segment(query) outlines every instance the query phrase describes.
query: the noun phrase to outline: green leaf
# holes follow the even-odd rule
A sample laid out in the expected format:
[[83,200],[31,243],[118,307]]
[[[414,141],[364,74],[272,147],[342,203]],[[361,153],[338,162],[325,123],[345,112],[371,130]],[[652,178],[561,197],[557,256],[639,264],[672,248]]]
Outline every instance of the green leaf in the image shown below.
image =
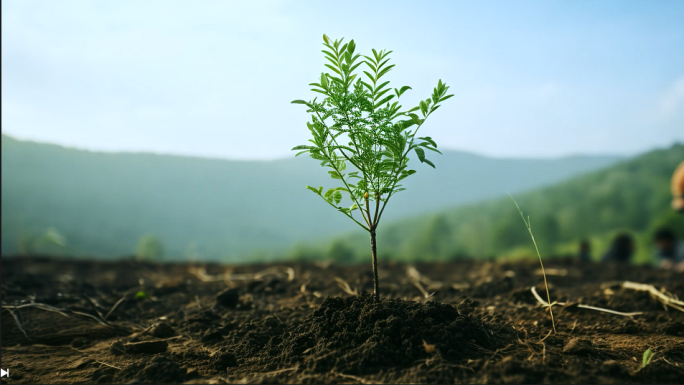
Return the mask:
[[424,146],[422,146],[429,150],[433,151],[440,154],[441,155],[443,155],[440,151],[434,148],[430,147],[426,145]]
[[642,362],[642,368],[646,367],[651,361],[653,357],[654,354],[650,348],[643,353]]
[[392,69],[395,65],[391,65],[387,67],[386,67],[378,73],[377,77],[378,79],[380,78]]
[[420,109],[424,116],[426,115],[428,111],[427,112],[428,107],[426,103],[424,101],[420,101],[419,106]]
[[425,162],[425,153],[423,149],[421,148],[415,148],[415,151],[418,157],[421,162]]
[[314,148],[316,147],[305,145],[298,145],[300,146],[293,147],[291,150],[291,151],[300,150],[309,150]]
[[418,139],[424,140],[428,142],[434,147],[436,148],[437,146],[436,142],[430,137],[419,137]]
[[340,191],[335,191],[334,195],[335,204],[339,204],[342,199],[342,193],[341,195]]
[[323,34],[323,39],[326,44],[329,44],[329,39],[327,35],[325,34]]
[[[386,89],[380,92],[378,92],[378,88],[376,88],[376,94],[374,98],[375,102],[376,101],[385,94],[390,91],[390,89]],[[392,95],[393,97],[395,96],[393,95]]]
[[309,104],[309,103],[303,100],[295,100],[290,103],[295,104],[303,104],[308,106]]
[[143,291],[139,291],[135,294],[134,298],[137,300],[141,300],[149,298],[148,297],[148,295]]
[[320,195],[322,190],[322,187],[319,188],[321,189],[317,189],[313,187],[307,185],[306,188],[312,191],[318,195]]
[[[387,81],[383,83],[376,88],[376,92],[380,91],[380,90],[388,84],[391,82]],[[389,89],[384,91],[385,92],[389,91]]]
[[349,43],[347,47],[347,51],[351,54],[353,54],[354,51],[356,46],[354,40],[352,39]]
[[380,101],[375,104],[376,108],[378,107],[376,106],[380,106],[391,100],[391,99],[395,97],[395,95],[389,95]]
[[424,163],[426,163],[432,167],[432,168],[436,168],[435,166],[430,160],[426,159],[425,158]]
[[335,179],[343,179],[341,175],[336,171],[328,171],[328,172],[334,180]]

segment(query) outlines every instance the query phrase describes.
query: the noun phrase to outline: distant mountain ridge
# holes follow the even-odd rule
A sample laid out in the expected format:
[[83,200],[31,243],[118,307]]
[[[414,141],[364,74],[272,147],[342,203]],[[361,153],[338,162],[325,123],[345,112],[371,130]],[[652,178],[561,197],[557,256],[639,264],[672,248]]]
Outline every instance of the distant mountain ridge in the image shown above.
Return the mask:
[[[139,153],[102,153],[73,149],[51,144],[18,140],[2,134],[2,254],[18,253],[21,240],[54,227],[67,240],[64,254],[79,256],[114,257],[132,254],[139,239],[146,234],[154,234],[163,245],[167,259],[177,260],[192,256],[202,259],[241,261],[250,257],[267,258],[282,253],[298,242],[311,242],[353,229],[355,225],[305,189],[306,185],[330,187],[338,186],[313,159],[302,157],[270,161],[241,161]],[[447,150],[443,156],[434,156],[437,169],[416,165],[418,173],[404,181],[407,190],[397,195],[389,204],[383,222],[428,212],[546,186],[577,175],[612,165],[622,158],[617,156],[579,156],[555,159],[500,159]]]
[[[575,254],[580,240],[590,240],[593,257],[598,260],[605,251],[616,233],[626,231],[636,238],[635,262],[651,262],[654,252],[652,238],[654,231],[662,226],[670,228],[684,240],[684,215],[674,212],[670,206],[672,198],[670,187],[673,172],[684,159],[684,145],[676,144],[668,148],[654,150],[603,169],[577,176],[553,185],[514,195],[525,215],[529,217],[535,238],[543,256]],[[378,252],[380,257],[409,261],[413,260],[432,261],[464,257],[473,258],[501,258],[536,257],[529,234],[512,200],[506,196],[498,199],[446,209],[439,212],[402,219],[381,226],[378,232]],[[319,250],[311,246],[315,253],[327,253],[346,259],[368,260],[368,238],[361,230],[330,240],[329,246],[318,245]]]

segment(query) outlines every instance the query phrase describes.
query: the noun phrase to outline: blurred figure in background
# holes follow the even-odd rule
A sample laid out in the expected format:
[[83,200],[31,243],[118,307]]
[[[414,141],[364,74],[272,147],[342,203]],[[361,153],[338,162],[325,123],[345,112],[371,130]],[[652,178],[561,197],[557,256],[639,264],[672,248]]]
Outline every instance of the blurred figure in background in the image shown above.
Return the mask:
[[579,245],[578,260],[584,262],[590,262],[591,260],[591,251],[590,244],[588,240],[582,240]]
[[672,205],[673,209],[681,213],[684,213],[684,161],[682,161],[674,172],[672,180],[672,190],[673,198]]
[[627,233],[619,233],[613,240],[608,250],[601,260],[604,262],[612,262],[625,263],[629,262],[635,250],[635,243],[633,237]]
[[656,231],[654,235],[654,243],[657,250],[656,259],[662,268],[667,269],[674,269],[678,271],[684,271],[684,244],[678,241],[674,232],[667,228],[661,228]]

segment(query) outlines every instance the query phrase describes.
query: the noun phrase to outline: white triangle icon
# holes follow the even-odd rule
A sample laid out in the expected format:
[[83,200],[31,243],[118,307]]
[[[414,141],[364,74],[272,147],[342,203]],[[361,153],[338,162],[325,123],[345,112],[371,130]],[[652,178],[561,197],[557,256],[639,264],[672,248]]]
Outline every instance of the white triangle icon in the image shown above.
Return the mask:
[[9,370],[0,369],[0,377],[9,377]]

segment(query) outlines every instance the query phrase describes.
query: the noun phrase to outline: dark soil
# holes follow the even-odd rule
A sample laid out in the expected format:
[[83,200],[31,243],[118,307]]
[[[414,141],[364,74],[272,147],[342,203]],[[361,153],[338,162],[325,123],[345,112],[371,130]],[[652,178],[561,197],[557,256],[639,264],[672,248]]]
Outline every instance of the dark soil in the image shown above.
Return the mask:
[[[461,261],[448,263],[408,265],[380,262],[381,301],[377,304],[367,292],[372,290],[371,267],[292,263],[273,265],[227,266],[212,264],[156,264],[131,261],[97,262],[34,257],[2,259],[2,367],[11,371],[5,383],[684,383],[684,312],[665,307],[647,293],[621,287],[624,281],[652,284],[684,299],[684,275],[645,267],[587,264],[555,259],[546,264],[552,300],[566,304],[554,306],[555,334],[548,310],[544,310],[530,290],[533,285],[545,300],[546,294],[538,264],[531,262],[504,263]],[[643,312],[629,317],[581,308],[578,303],[623,312]],[[641,367],[643,352],[650,348],[655,353],[649,365]]]

